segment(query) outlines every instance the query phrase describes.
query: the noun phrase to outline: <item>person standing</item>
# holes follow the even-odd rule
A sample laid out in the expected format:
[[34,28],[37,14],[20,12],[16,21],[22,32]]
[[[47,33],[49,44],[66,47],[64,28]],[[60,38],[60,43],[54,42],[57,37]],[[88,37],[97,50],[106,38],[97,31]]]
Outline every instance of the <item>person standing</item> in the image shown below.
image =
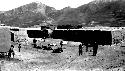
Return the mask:
[[63,45],[63,41],[60,41],[60,43],[61,49]]
[[19,51],[20,53],[21,45],[20,43],[18,47]]
[[8,53],[8,57],[10,58],[13,51],[14,46],[12,44],[11,46]]
[[11,55],[11,50],[12,52],[11,47],[8,52],[8,56],[10,59]]
[[98,45],[96,43],[93,47],[93,56],[96,56],[98,48]]
[[80,44],[79,47],[79,56],[82,55],[82,44]]
[[95,42],[93,46],[93,56],[96,56],[98,48],[98,44]]
[[33,42],[33,46],[35,49],[37,45],[36,44],[37,41],[34,37]]

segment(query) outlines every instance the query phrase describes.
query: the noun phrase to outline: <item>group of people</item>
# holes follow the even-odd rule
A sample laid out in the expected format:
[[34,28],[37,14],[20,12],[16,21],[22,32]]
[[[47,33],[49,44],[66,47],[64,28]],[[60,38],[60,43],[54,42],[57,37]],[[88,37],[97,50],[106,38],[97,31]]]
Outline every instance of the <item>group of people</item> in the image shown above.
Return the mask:
[[[85,48],[87,53],[88,51],[88,46],[87,46],[83,43],[79,45],[79,56],[83,54],[83,48]],[[93,45],[93,56],[96,56],[98,47],[95,43],[95,45]],[[37,47],[37,43],[36,45],[37,40],[35,39],[33,39],[33,46],[34,48]],[[60,41],[60,47],[61,49],[63,45],[63,41]],[[49,44],[48,47],[50,47]],[[19,49],[19,51],[20,51],[20,50]]]
[[[53,50],[55,52],[56,49],[52,49],[51,47],[52,45],[48,44],[47,46],[41,45],[43,46],[37,46],[37,42],[36,44],[37,41],[34,37],[33,41],[33,45],[32,43],[33,47],[34,48],[46,50]],[[60,41],[60,47],[57,48],[57,50],[60,50],[61,49],[63,45],[63,41]],[[44,40],[44,42],[45,42],[45,41]],[[54,46],[55,45],[53,45],[53,46]]]
[[[36,43],[38,41],[34,38],[33,41],[33,46],[34,48],[38,46],[37,45]],[[63,45],[63,41],[60,41],[60,47],[64,46]],[[44,41],[45,43],[45,39],[44,37]],[[49,44],[48,45],[49,47]]]
[[[11,46],[8,52],[8,56],[10,59],[13,55],[13,59],[15,55],[14,49],[14,45],[11,45]],[[20,52],[21,46],[21,44],[18,45],[19,52]],[[11,57],[11,55],[12,55],[12,56]]]
[[84,45],[84,43],[83,43],[79,45],[79,56],[83,54],[83,48],[85,48],[86,47],[86,53],[88,50],[88,48]]

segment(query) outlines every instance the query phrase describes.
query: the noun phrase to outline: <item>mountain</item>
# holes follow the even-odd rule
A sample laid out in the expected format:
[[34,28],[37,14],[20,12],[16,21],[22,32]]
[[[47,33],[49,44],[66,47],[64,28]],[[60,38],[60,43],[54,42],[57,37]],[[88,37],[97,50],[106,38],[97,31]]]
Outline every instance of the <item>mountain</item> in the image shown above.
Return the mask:
[[3,23],[10,26],[26,27],[28,27],[41,24],[44,22],[42,21],[46,21],[51,20],[51,19],[47,17],[47,14],[52,11],[55,11],[55,8],[50,7],[45,5],[41,3],[36,2],[32,2],[32,3],[19,7],[15,9],[10,10],[0,14],[0,19],[1,23]]
[[1,12],[0,17],[0,22],[10,26],[27,27],[33,26],[36,25],[59,25],[57,26],[67,25],[78,26],[76,25],[89,26],[103,26],[118,27],[125,26],[125,1],[123,0],[95,0],[87,4],[85,4],[76,8],[66,7],[60,10],[56,10],[55,8],[48,6],[45,5],[39,2],[33,2],[29,4],[19,7],[18,8],[3,12]]
[[90,22],[89,23],[92,21],[94,21],[99,22],[95,24],[97,25],[108,26],[114,27],[118,27],[125,26],[124,22],[125,24],[125,18],[124,20],[125,14],[125,3],[124,5],[125,1],[123,0],[96,0],[98,1],[94,1],[90,3],[89,4],[90,12],[89,10],[88,14],[86,18],[86,22]]
[[70,25],[69,24],[73,25],[77,25],[80,24],[78,25],[89,26],[97,26],[97,25],[101,26],[105,26],[116,27],[125,26],[125,19],[124,21],[125,17],[125,3],[124,5],[125,1],[123,0],[96,0],[94,1],[93,1],[87,4],[85,4],[77,8],[70,8],[65,11],[64,10],[60,11],[59,11],[55,14],[56,18],[59,18],[57,19],[56,20],[56,24],[61,25],[68,25],[66,24]]
[[[54,19],[55,21],[52,23],[55,25],[67,25],[71,23],[71,24],[78,24],[79,23],[79,19],[75,19],[78,18],[77,15],[77,11],[74,9],[76,8],[66,7],[60,10],[58,10],[54,12],[49,13],[48,16]],[[74,20],[74,23],[73,22]],[[75,23],[75,21],[76,21],[76,22]]]

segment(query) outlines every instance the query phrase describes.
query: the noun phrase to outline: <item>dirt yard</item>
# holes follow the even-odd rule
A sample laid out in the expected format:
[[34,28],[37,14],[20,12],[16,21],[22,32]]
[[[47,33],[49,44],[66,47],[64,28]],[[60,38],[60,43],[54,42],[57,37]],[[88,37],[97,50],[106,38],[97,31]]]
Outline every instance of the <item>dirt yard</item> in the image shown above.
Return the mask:
[[[125,51],[123,51],[124,47],[108,46],[103,46],[99,47],[99,49],[96,57],[90,56],[88,56],[85,54],[81,56],[78,56],[78,46],[74,46],[66,45],[62,46],[66,48],[62,53],[51,53],[51,51],[47,51],[45,50],[32,48],[30,45],[24,46],[22,46],[21,51],[20,53],[18,50],[17,46],[16,44],[14,49],[15,53],[15,57],[10,59],[10,60],[6,58],[5,59],[1,59],[0,64],[1,62],[0,67],[1,71],[105,71],[103,70],[107,71],[114,70],[114,71],[119,69],[119,71],[123,69],[122,67],[125,67]],[[47,42],[44,42],[44,44],[47,43],[50,43],[48,39]]]

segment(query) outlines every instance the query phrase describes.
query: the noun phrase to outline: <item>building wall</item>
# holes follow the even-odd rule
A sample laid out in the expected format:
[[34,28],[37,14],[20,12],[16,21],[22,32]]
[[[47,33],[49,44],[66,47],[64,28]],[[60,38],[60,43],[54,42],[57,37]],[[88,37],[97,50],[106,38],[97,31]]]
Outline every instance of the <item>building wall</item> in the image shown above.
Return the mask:
[[120,44],[121,43],[125,42],[125,29],[120,30],[112,31],[112,40],[113,38],[112,43],[115,44],[114,40],[118,40]]
[[98,31],[100,30],[96,31],[98,30],[94,31],[90,30],[89,31],[81,30],[54,30],[52,34],[51,38],[56,39],[63,39],[65,41],[69,41],[80,42],[89,43],[93,43],[97,42],[98,44],[107,45],[111,45],[112,41],[112,37],[110,36],[112,36],[110,31]]
[[19,31],[12,31],[14,34],[14,41],[16,42],[23,43],[23,44],[27,42],[28,38],[27,31],[26,29],[19,29]]
[[4,27],[0,27],[0,52],[7,52],[9,50],[11,43],[11,36],[9,28]]

